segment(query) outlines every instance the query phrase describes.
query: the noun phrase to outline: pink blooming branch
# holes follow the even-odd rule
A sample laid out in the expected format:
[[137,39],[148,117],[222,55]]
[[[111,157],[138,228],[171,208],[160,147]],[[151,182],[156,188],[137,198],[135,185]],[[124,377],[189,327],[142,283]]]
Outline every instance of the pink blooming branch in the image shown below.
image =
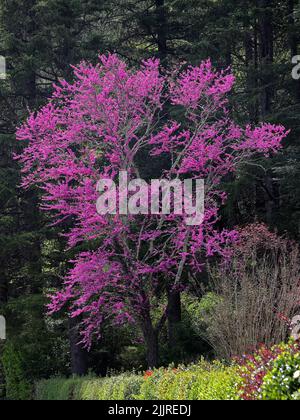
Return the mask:
[[[39,113],[31,115],[27,122],[18,130],[18,139],[28,143],[19,159],[23,166],[23,186],[39,185],[43,193],[43,208],[53,214],[56,223],[70,218],[72,226],[67,235],[70,248],[86,241],[97,242],[99,249],[78,256],[62,290],[53,296],[49,309],[54,312],[67,305],[73,317],[83,316],[83,341],[90,347],[94,334],[98,337],[101,325],[107,319],[114,323],[134,322],[140,326],[147,343],[149,333],[157,336],[166,318],[166,308],[162,308],[162,319],[155,326],[151,318],[152,310],[157,301],[156,292],[158,285],[172,284],[173,290],[183,287],[184,273],[191,272],[195,275],[201,272],[205,258],[215,255],[230,257],[228,244],[237,239],[236,231],[219,232],[216,228],[220,208],[226,200],[226,194],[219,188],[226,174],[234,173],[240,164],[259,154],[268,156],[279,151],[287,132],[283,127],[264,124],[258,127],[240,128],[230,120],[226,97],[233,87],[234,78],[229,71],[216,72],[209,61],[180,73],[179,68],[170,76],[161,73],[159,60],[148,60],[136,71],[130,69],[115,55],[101,56],[97,67],[84,63],[74,70],[74,83],[63,82],[55,87],[51,100]],[[142,150],[147,156],[147,165],[156,157],[169,156],[170,165],[156,178],[175,179],[205,179],[206,189],[204,222],[201,226],[186,226],[185,215],[145,216],[99,215],[96,210],[97,193],[96,186],[99,179],[116,180],[120,171],[128,171],[129,181],[139,176],[141,169],[138,157]],[[165,121],[164,104],[184,111],[180,120]]]

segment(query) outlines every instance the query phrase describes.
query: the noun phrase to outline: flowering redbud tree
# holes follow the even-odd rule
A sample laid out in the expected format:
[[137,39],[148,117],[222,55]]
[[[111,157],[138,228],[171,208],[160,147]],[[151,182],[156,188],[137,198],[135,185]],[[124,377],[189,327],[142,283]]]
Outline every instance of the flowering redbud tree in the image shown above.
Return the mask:
[[[234,85],[234,77],[229,71],[215,72],[209,60],[198,66],[163,74],[158,60],[147,60],[136,70],[130,70],[116,55],[100,56],[99,64],[95,66],[85,63],[74,69],[74,83],[63,81],[56,87],[49,103],[36,114],[32,114],[26,123],[18,131],[19,140],[26,141],[27,147],[19,158],[23,165],[24,178],[23,187],[38,185],[43,193],[42,207],[54,216],[56,223],[68,221],[71,227],[67,235],[70,248],[87,242],[94,250],[79,254],[65,280],[63,289],[53,296],[49,308],[50,312],[56,312],[67,306],[72,317],[79,317],[82,321],[82,338],[85,345],[90,346],[93,339],[101,337],[101,324],[112,321],[115,325],[133,322],[142,334],[146,345],[149,367],[155,367],[158,362],[158,338],[167,318],[168,308],[161,303],[165,299],[158,299],[158,290],[166,290],[166,284],[173,294],[183,289],[184,279],[201,272],[205,259],[215,255],[229,257],[227,244],[235,240],[238,233],[231,231],[217,231],[218,211],[227,198],[220,186],[225,176],[234,173],[240,164],[260,153],[267,156],[280,150],[282,139],[288,134],[283,127],[265,124],[255,128],[248,126],[243,129],[230,120],[227,97]],[[96,187],[100,179],[116,180],[122,171],[126,171],[129,179],[140,178],[141,156],[146,156],[147,164],[155,159],[166,159],[168,163],[160,175],[163,180],[205,179],[205,211],[202,224],[191,225],[186,223],[186,215],[168,214],[141,215],[123,214],[99,214],[95,208],[99,194]],[[170,114],[181,117],[171,119]],[[160,309],[160,319],[156,318]],[[156,315],[153,321],[153,308]]]

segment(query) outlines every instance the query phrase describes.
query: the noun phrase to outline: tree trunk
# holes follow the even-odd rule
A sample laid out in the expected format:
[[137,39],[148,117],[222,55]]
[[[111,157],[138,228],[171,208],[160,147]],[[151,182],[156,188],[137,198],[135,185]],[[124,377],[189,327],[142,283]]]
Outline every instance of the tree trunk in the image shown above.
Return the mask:
[[163,65],[166,65],[167,55],[168,51],[167,50],[167,18],[165,6],[165,0],[155,0],[156,8],[157,27],[156,31],[157,33],[158,55]]
[[159,363],[159,346],[158,342],[159,336],[159,332],[154,329],[151,319],[150,314],[147,314],[144,318],[142,322],[142,329],[146,346],[148,368],[151,369],[158,367]]
[[245,56],[246,69],[247,73],[246,78],[246,91],[248,99],[248,110],[249,118],[252,123],[258,123],[258,117],[259,113],[256,98],[254,97],[254,93],[257,88],[257,63],[255,59],[255,49],[256,35],[254,32],[252,37],[252,34],[250,30],[246,29],[244,40]]
[[288,25],[289,23],[288,34],[291,53],[291,57],[298,55],[298,36],[296,31],[294,15],[295,11],[295,0],[288,0]]
[[259,12],[260,47],[261,71],[261,86],[262,90],[261,97],[261,116],[264,117],[271,112],[272,104],[272,100],[274,93],[273,85],[274,83],[274,73],[272,67],[274,60],[274,37],[273,24],[272,1],[268,0],[258,0]]
[[[168,26],[168,21],[166,9],[165,0],[155,0],[156,5],[157,25],[157,37],[159,58],[160,58],[162,65],[167,66],[168,48],[167,43],[168,33],[167,24]],[[168,290],[168,328],[169,344],[171,348],[176,344],[176,330],[178,325],[181,321],[181,295],[179,291],[172,294]]]
[[178,327],[181,322],[182,318],[181,307],[181,295],[180,291],[168,291],[168,309],[167,313],[168,321],[168,340],[169,348],[173,350],[176,346],[178,341]]
[[272,178],[272,174],[267,174],[263,182],[264,184],[265,206],[266,216],[266,220],[269,225],[273,224],[274,218],[274,214],[279,207],[280,205],[278,198],[279,196],[279,192],[278,185],[274,182]]
[[6,274],[4,268],[4,262],[1,262],[2,268],[0,271],[0,316],[1,314],[1,306],[7,302],[8,292],[8,283]]
[[[296,27],[294,15],[295,11],[295,0],[288,0],[288,33],[288,37],[290,48],[291,54],[291,58],[298,55],[298,46],[299,38]],[[295,90],[295,97],[298,103],[300,103],[300,80],[296,80],[294,84],[298,87]]]
[[[260,47],[261,82],[261,119],[263,119],[272,112],[272,102],[274,95],[275,73],[273,68],[274,60],[274,34],[273,11],[273,7],[274,5],[272,0],[258,0],[259,11],[259,15]],[[274,189],[275,187],[272,178],[272,174],[268,174],[265,179],[266,217],[268,223],[272,223],[275,209]]]
[[148,366],[150,369],[157,368],[159,364],[159,353],[158,336],[154,331],[153,334],[150,334],[147,340],[147,360]]
[[80,340],[80,336],[78,330],[78,324],[77,320],[73,319],[69,319],[69,335],[70,343],[71,365],[71,372],[73,375],[82,376],[86,375],[88,372],[88,354],[86,350],[79,344]]

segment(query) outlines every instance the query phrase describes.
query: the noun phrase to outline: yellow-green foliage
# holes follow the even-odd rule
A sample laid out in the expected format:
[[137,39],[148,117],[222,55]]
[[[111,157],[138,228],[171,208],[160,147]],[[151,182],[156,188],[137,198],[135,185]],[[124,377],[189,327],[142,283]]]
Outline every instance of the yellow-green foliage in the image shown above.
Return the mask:
[[229,400],[237,398],[237,388],[239,380],[235,367],[226,367],[220,363],[209,364],[202,361],[200,364],[188,367],[182,367],[178,369],[158,370],[154,371],[152,376],[147,377],[142,385],[140,393],[137,398],[143,400]]
[[88,381],[83,381],[80,391],[80,400],[131,400],[135,399],[135,395],[139,392],[140,387],[143,380],[140,376],[129,374],[123,374],[123,375],[107,378],[90,380]]
[[62,401],[67,400],[132,400],[139,391],[143,378],[139,376],[131,374],[124,374],[119,376],[104,378],[94,378],[92,377],[63,379],[65,378],[56,378],[39,382],[36,387],[36,400],[58,400]]
[[152,372],[148,372],[145,376],[130,374],[123,374],[118,376],[100,379],[91,377],[83,378],[74,378],[68,379],[56,378],[46,381],[42,381],[37,384],[36,391],[36,400],[43,400],[154,400],[229,400],[237,398],[237,387],[239,380],[235,367],[227,367],[219,363],[210,364],[202,361],[201,363],[187,367],[181,367],[177,369],[159,369]]

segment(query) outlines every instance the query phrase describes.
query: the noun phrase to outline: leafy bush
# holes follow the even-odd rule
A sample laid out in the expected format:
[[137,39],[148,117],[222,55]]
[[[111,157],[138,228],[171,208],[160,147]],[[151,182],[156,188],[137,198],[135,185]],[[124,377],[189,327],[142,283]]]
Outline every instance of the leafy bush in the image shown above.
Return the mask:
[[24,371],[24,367],[21,355],[15,348],[11,343],[6,343],[4,351],[2,357],[2,361],[5,379],[6,398],[12,400],[28,400],[32,398],[32,388],[31,384],[27,381],[26,376]]
[[237,389],[239,378],[235,367],[226,367],[220,363],[208,364],[210,363],[202,362],[197,365],[193,365],[188,367],[181,367],[178,369],[162,369],[146,373],[144,382],[141,388],[140,394],[137,398],[141,400],[228,400],[235,399],[237,393]]
[[57,400],[61,401],[70,400],[132,400],[139,391],[143,378],[140,376],[132,374],[124,374],[119,376],[104,378],[96,378],[90,377],[82,378],[74,377],[69,379],[61,378],[55,378],[48,380],[40,381],[36,387],[36,400]]
[[161,369],[146,372],[145,376],[132,374],[124,374],[117,376],[102,379],[90,377],[86,378],[72,378],[68,379],[56,378],[46,381],[42,381],[37,384],[35,396],[37,400],[227,400],[236,399],[238,385],[239,379],[236,367],[227,367],[219,363],[210,364],[205,362],[202,362],[197,365],[175,369],[171,368],[167,369]]
[[[297,354],[299,354],[300,348],[300,343],[292,340],[287,344],[282,344],[274,346],[270,349],[265,346],[263,346],[256,352],[252,355],[246,355],[239,361],[240,365],[238,372],[241,377],[240,389],[239,393],[241,400],[259,400],[263,399],[262,390],[263,385],[275,367],[276,366],[276,362],[281,355],[287,355],[284,357],[288,357],[288,355],[292,358]],[[282,361],[282,368],[284,365],[284,361]],[[275,372],[279,373],[278,368]]]
[[79,399],[84,400],[131,400],[135,399],[135,395],[138,393],[142,382],[142,378],[140,376],[131,374],[123,374],[118,376],[108,378],[100,379],[94,379],[93,381],[83,382],[81,386]]
[[262,396],[264,400],[291,400],[300,399],[300,352],[294,354],[285,350],[276,360],[273,368],[264,378],[262,389]]
[[184,366],[164,368],[148,371],[143,376],[130,373],[104,378],[87,377],[83,378],[56,378],[46,381],[41,381],[36,385],[36,400],[175,400],[300,400],[300,342],[292,340],[288,343],[275,346],[270,349],[264,346],[251,355],[246,355],[241,359],[228,366],[220,362],[209,363],[203,360],[196,364]]

